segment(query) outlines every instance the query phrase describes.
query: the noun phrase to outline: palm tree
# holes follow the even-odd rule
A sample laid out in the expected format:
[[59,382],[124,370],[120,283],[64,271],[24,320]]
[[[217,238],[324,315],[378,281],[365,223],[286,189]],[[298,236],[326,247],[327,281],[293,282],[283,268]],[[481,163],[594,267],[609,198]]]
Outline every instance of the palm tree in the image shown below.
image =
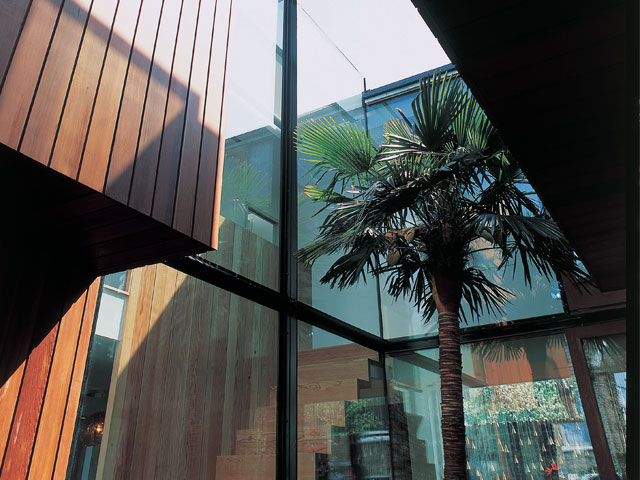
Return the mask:
[[521,265],[527,286],[531,285],[533,268],[550,280],[562,272],[574,279],[588,280],[578,265],[576,256],[560,231],[527,187],[526,179],[488,119],[460,78],[451,73],[432,79],[420,81],[420,92],[412,103],[413,122],[403,113],[385,124],[383,145],[375,146],[366,131],[350,123],[338,124],[330,118],[311,120],[300,125],[296,133],[297,150],[315,164],[311,170],[312,185],[305,186],[305,192],[313,201],[320,202],[327,214],[314,241],[298,251],[298,258],[311,264],[319,257],[330,254],[340,254],[320,281],[341,289],[353,285],[368,274],[386,277],[385,287],[392,296],[409,298],[422,313],[426,323],[436,312],[439,326],[439,356],[445,480],[463,479],[466,475],[465,433],[461,376],[460,321],[465,321],[461,308],[464,299],[472,315],[499,311],[509,298],[509,292],[489,279],[473,262],[479,251],[492,250],[500,254],[499,272]]

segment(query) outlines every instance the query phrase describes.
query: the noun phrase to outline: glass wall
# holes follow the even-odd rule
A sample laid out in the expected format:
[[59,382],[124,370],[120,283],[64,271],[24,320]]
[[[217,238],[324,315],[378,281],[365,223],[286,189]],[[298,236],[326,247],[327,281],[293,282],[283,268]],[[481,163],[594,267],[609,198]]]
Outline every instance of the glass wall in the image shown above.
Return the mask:
[[619,334],[610,336],[582,339],[583,348],[602,422],[616,472],[620,479],[627,479],[626,466],[626,334]]
[[[342,292],[319,282],[336,257],[323,257],[312,266],[298,265],[298,299],[287,299],[268,291],[253,299],[253,288],[241,297],[161,264],[105,277],[88,360],[68,474],[69,479],[160,478],[264,479],[276,477],[276,429],[293,411],[276,417],[278,355],[290,346],[278,344],[278,315],[289,314],[299,300],[375,335],[367,342],[384,351],[395,346],[382,340],[437,334],[437,321],[426,322],[410,302],[392,299],[374,277]],[[437,349],[384,354],[299,320],[297,339],[297,471],[299,479],[442,479],[443,466],[440,418],[440,381]],[[597,470],[582,405],[563,334],[468,344],[462,347],[468,477],[491,480],[546,478],[596,479]],[[227,72],[225,157],[219,251],[205,253],[205,258],[238,274],[238,282],[256,281],[273,289],[279,288],[279,230],[283,1],[234,0]],[[397,1],[391,10],[384,0],[298,0],[297,5],[298,124],[323,119],[351,123],[367,131],[376,143],[382,142],[382,125],[401,109],[410,116],[410,103],[417,93],[417,78],[403,80],[449,62],[441,51],[431,49],[435,42],[410,0]],[[616,468],[624,475],[625,374],[616,336],[583,343]],[[513,294],[503,316],[484,316],[469,325],[493,324],[563,312],[558,284],[533,274],[534,288],[525,287],[519,271],[498,277],[496,256],[479,254],[475,263]],[[298,155],[298,246],[312,242],[326,215],[304,195],[304,186],[320,181],[311,174],[314,159]],[[343,326],[345,337],[361,338],[359,331]],[[280,313],[256,304],[266,298]]]
[[[467,469],[471,478],[503,479],[557,478],[590,478],[598,472],[581,402],[563,334],[550,336],[464,345],[462,349],[463,367],[463,387],[466,433]],[[392,356],[387,359],[389,401],[400,404],[413,415],[410,436],[416,439],[409,447],[414,478],[441,479],[443,465],[440,426],[440,392],[437,349]]]
[[[511,294],[508,303],[504,304],[504,313],[498,316],[486,313],[477,318],[471,316],[466,305],[464,309],[468,322],[463,326],[472,326],[502,323],[508,321],[562,313],[564,308],[558,281],[549,281],[534,268],[532,272],[532,286],[528,287],[525,283],[521,267],[508,265],[504,273],[497,273],[497,267],[502,260],[496,250],[486,250],[475,255],[474,266],[479,269],[485,271],[491,280],[508,289]],[[369,131],[374,141],[379,144],[383,141],[383,124],[392,118],[401,118],[398,109],[402,111],[410,121],[414,119],[411,103],[418,93],[418,81],[416,80],[396,86],[380,89],[376,95],[367,95],[365,99]],[[412,303],[402,299],[394,300],[383,288],[381,292],[381,304],[384,338],[408,337],[429,334],[437,334],[437,319],[433,318],[426,322],[421,313],[416,310]],[[531,187],[526,187],[526,191],[532,191]]]
[[298,479],[341,479],[392,478],[393,472],[391,444],[393,433],[389,427],[382,366],[377,352],[350,342],[303,322],[298,322]]
[[[431,47],[430,32],[408,1],[396,2],[392,10],[382,2],[340,2],[339,6],[333,2],[306,0],[298,3],[298,124],[321,120],[352,124],[366,131],[378,146],[382,141],[383,124],[392,118],[399,118],[398,108],[412,120],[411,103],[418,93],[418,78],[434,67],[455,71],[439,48]],[[389,338],[437,334],[437,320],[426,321],[410,301],[392,299],[384,289],[384,277],[379,284],[371,277],[344,292],[331,289],[319,281],[339,255],[322,256],[312,267],[301,266],[299,273],[299,299],[370,332]],[[564,309],[559,284],[534,271],[531,288],[525,285],[521,269],[508,267],[503,275],[495,270],[501,260],[495,251],[485,250],[476,255],[474,266],[488,272],[492,280],[508,289],[511,295],[502,315],[486,314],[473,319],[466,308],[468,326],[502,323],[507,321],[561,313]],[[298,163],[299,226],[298,241],[300,247],[308,245],[316,236],[329,210],[319,212],[320,205],[309,200],[303,191],[306,185],[328,186],[331,172],[323,178],[310,173],[317,159],[299,154]],[[403,38],[403,48],[397,48],[397,38]],[[414,44],[411,40],[419,38],[422,43]],[[382,62],[382,52],[387,52]]]
[[225,99],[226,133],[221,207],[222,223],[219,233],[219,250],[203,255],[209,260],[253,280],[273,288],[278,288],[278,246],[280,175],[280,130],[282,70],[282,1],[253,2],[249,0],[234,0],[230,29],[230,37],[227,64]]
[[252,479],[275,478],[275,434],[277,367],[277,313],[162,265],[156,265],[130,271],[128,299],[123,309],[114,309],[103,299],[110,294],[105,287],[88,358],[88,365],[68,473],[69,479],[152,478]]
[[[325,2],[313,1],[298,2],[298,93],[297,98],[298,124],[330,118],[339,123],[347,122],[364,127],[364,113],[361,96],[364,86],[364,79],[362,74],[343,51],[344,37],[337,39],[330,35],[341,16],[330,14],[332,7]],[[358,285],[348,291],[339,291],[321,283],[320,279],[338,257],[334,255],[321,258],[311,267],[300,265],[298,273],[298,296],[300,300],[372,333],[380,334],[377,293],[374,280]],[[308,184],[316,184],[318,178],[310,174],[314,159],[298,154],[298,245],[302,247],[312,243],[328,212],[317,214],[319,209],[304,193],[304,187]],[[329,180],[328,176],[320,184],[327,187]],[[359,298],[360,302],[353,302],[354,295]]]

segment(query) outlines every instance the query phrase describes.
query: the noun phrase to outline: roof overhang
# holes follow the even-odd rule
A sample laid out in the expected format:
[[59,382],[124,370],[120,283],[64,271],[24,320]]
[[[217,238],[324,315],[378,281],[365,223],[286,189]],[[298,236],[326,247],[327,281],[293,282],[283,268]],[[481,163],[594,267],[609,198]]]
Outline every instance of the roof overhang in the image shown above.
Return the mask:
[[625,33],[625,2],[618,0],[606,2],[511,2],[504,0],[489,2],[439,2],[427,0],[412,0],[428,25],[512,151],[549,211],[577,252],[602,291],[622,289],[625,285],[625,169],[627,162],[626,138],[627,66],[627,39]]

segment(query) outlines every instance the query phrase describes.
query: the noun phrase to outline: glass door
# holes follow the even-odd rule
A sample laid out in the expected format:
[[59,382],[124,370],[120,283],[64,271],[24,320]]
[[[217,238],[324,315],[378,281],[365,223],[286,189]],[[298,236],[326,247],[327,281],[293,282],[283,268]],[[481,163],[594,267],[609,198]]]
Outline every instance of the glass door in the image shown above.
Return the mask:
[[587,421],[601,478],[627,479],[626,468],[626,336],[625,321],[575,328],[567,331],[567,337],[581,397],[585,406]]

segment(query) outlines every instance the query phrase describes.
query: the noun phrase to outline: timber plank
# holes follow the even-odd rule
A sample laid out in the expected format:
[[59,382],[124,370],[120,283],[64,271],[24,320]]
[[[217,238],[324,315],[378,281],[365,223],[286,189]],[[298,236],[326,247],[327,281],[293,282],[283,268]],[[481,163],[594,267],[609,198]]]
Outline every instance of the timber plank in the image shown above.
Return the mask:
[[78,409],[88,350],[90,342],[100,287],[100,279],[98,278],[90,286],[87,293],[87,299],[83,315],[79,341],[77,345],[76,357],[74,361],[72,375],[69,390],[68,399],[60,432],[59,444],[52,477],[53,480],[62,480],[66,478],[66,474]]
[[62,0],[33,0],[30,10],[15,50],[11,64],[7,72],[0,96],[0,142],[12,148],[17,149],[36,88],[40,73],[46,58],[47,50],[55,28],[58,16],[62,6]]
[[185,432],[184,443],[181,449],[185,464],[183,479],[200,478],[200,469],[201,465],[200,448],[203,443],[203,438],[209,427],[203,423],[205,409],[206,393],[208,384],[217,380],[208,376],[207,367],[210,346],[209,342],[212,328],[211,314],[214,297],[214,288],[205,282],[191,278],[190,281],[195,282],[194,291],[193,317],[192,324],[188,368],[187,372]]
[[[207,91],[203,128],[202,147],[198,178],[193,233],[194,238],[204,243],[211,244],[213,234],[217,242],[218,233],[213,227],[214,213],[214,202],[217,195],[221,177],[224,142],[220,139],[223,105],[223,94],[227,54],[229,28],[231,12],[231,0],[218,0],[216,7],[214,30]],[[212,246],[217,247],[215,241]]]
[[22,0],[6,0],[0,3],[0,89],[1,89],[5,74],[10,63],[12,55],[20,34],[20,32],[29,10],[31,2]]
[[[128,70],[130,54],[136,39],[136,28],[138,19],[141,12],[141,0],[127,0],[119,3],[113,26],[113,31],[104,62],[104,72],[97,88],[97,95],[89,123],[83,155],[91,161],[82,164],[77,178],[82,183],[98,191],[103,191],[105,187],[112,143],[114,138],[119,109],[125,88],[125,79]],[[134,65],[134,69],[139,67]]]
[[[153,53],[159,27],[162,2],[147,0],[142,3],[132,52],[130,57],[121,104],[116,126],[104,190],[107,195],[123,204],[128,204],[131,179],[133,172],[146,92],[149,84]],[[95,126],[100,129],[100,124]]]
[[159,265],[154,290],[154,297],[147,341],[146,359],[145,363],[140,396],[140,410],[135,428],[135,441],[131,455],[132,460],[130,478],[153,478],[155,467],[155,453],[164,439],[159,438],[163,395],[163,384],[168,364],[168,349],[169,339],[175,306],[172,301],[176,286],[177,272],[163,265]]
[[[32,108],[28,117],[24,135],[19,147],[20,152],[48,166],[64,104],[79,51],[85,26],[91,6],[93,0],[64,1],[62,12],[59,20],[34,98]],[[60,170],[64,173],[65,167]]]
[[0,479],[7,480],[26,478],[33,449],[49,373],[59,327],[61,323],[57,322],[50,330],[38,345],[34,345],[27,360],[19,396],[14,415],[14,419],[6,448]]
[[38,307],[43,295],[45,283],[43,275],[34,275],[32,270],[28,268],[17,269],[17,275],[14,280],[16,285],[30,284],[30,289],[21,288],[11,296],[7,304],[8,309],[4,322],[6,326],[0,345],[1,349],[0,377],[4,382],[0,389],[0,452],[4,452],[0,458],[0,469],[11,428],[23,378],[31,340],[37,320]]
[[209,430],[202,447],[203,468],[201,474],[202,478],[215,478],[217,458],[216,454],[221,453],[224,403],[224,390],[215,385],[225,385],[227,372],[227,351],[229,343],[229,320],[231,293],[220,289],[215,289],[217,300],[210,318],[213,323],[208,369],[212,374],[208,377],[212,380],[207,385],[206,405],[204,423]]
[[[54,169],[72,178],[77,178],[90,117],[103,67],[118,2],[117,0],[101,0],[93,3],[71,83],[65,107],[61,117],[59,129],[53,151],[50,166]],[[94,159],[88,156],[88,161],[91,165]],[[107,70],[107,77],[111,77],[111,72]]]
[[191,315],[193,300],[193,280],[188,279],[187,275],[181,272],[177,272],[175,292],[172,298],[173,312],[170,338],[168,348],[168,357],[166,375],[162,385],[164,396],[161,411],[159,445],[155,452],[156,457],[154,478],[178,478],[185,468],[183,453],[184,443],[185,394],[190,343],[191,321]]
[[235,455],[231,456],[223,456],[218,458],[218,467],[215,478],[230,480],[263,480],[266,478],[275,478],[275,455]]
[[[151,215],[153,203],[154,188],[157,187],[157,173],[165,116],[168,101],[172,66],[182,2],[178,0],[165,0],[163,7],[154,50],[153,59],[138,141],[137,152],[129,196],[128,205],[147,215]],[[159,195],[168,194],[165,190],[161,188]]]
[[44,397],[41,416],[37,431],[29,470],[27,478],[36,480],[52,477],[60,431],[62,427],[66,401],[68,397],[73,367],[73,363],[79,341],[84,312],[88,298],[86,290],[61,319],[58,335],[49,375],[49,386]]
[[[113,446],[109,443],[110,456],[105,457],[104,478],[127,478],[131,469],[132,458],[138,417],[141,410],[139,405],[143,380],[146,354],[149,347],[147,340],[152,319],[154,289],[158,282],[158,266],[154,265],[132,271],[130,294],[124,321],[124,328],[134,327],[127,352],[123,347],[120,355],[118,367],[120,371],[117,379],[118,387],[114,396],[114,416],[117,411],[121,412],[116,421],[117,430],[112,433],[114,440]],[[138,277],[140,282],[138,290],[134,282]],[[134,300],[136,290],[140,291]]]
[[228,332],[226,354],[226,365],[224,389],[221,393],[222,401],[222,432],[220,447],[220,452],[226,454],[231,454],[235,445],[235,432],[234,428],[237,423],[237,419],[234,414],[234,408],[237,404],[241,404],[245,399],[237,397],[236,392],[238,379],[236,377],[238,370],[238,361],[240,360],[238,354],[238,339],[240,304],[240,298],[236,295],[231,295],[229,302],[228,317],[223,319],[219,318],[217,320],[221,320],[228,324]]
[[173,218],[173,227],[189,236],[192,232],[193,214],[195,204],[195,195],[200,157],[200,148],[203,122],[209,60],[215,10],[216,0],[200,0],[200,9],[193,57],[190,88],[186,108],[184,131],[180,167]]
[[[169,226],[173,225],[174,203],[180,166],[183,134],[187,102],[191,92],[191,73],[196,30],[200,0],[183,0],[180,21],[173,59],[169,93],[167,101],[162,141],[158,163],[156,186],[152,202],[152,217]],[[179,213],[192,217],[193,210]]]

